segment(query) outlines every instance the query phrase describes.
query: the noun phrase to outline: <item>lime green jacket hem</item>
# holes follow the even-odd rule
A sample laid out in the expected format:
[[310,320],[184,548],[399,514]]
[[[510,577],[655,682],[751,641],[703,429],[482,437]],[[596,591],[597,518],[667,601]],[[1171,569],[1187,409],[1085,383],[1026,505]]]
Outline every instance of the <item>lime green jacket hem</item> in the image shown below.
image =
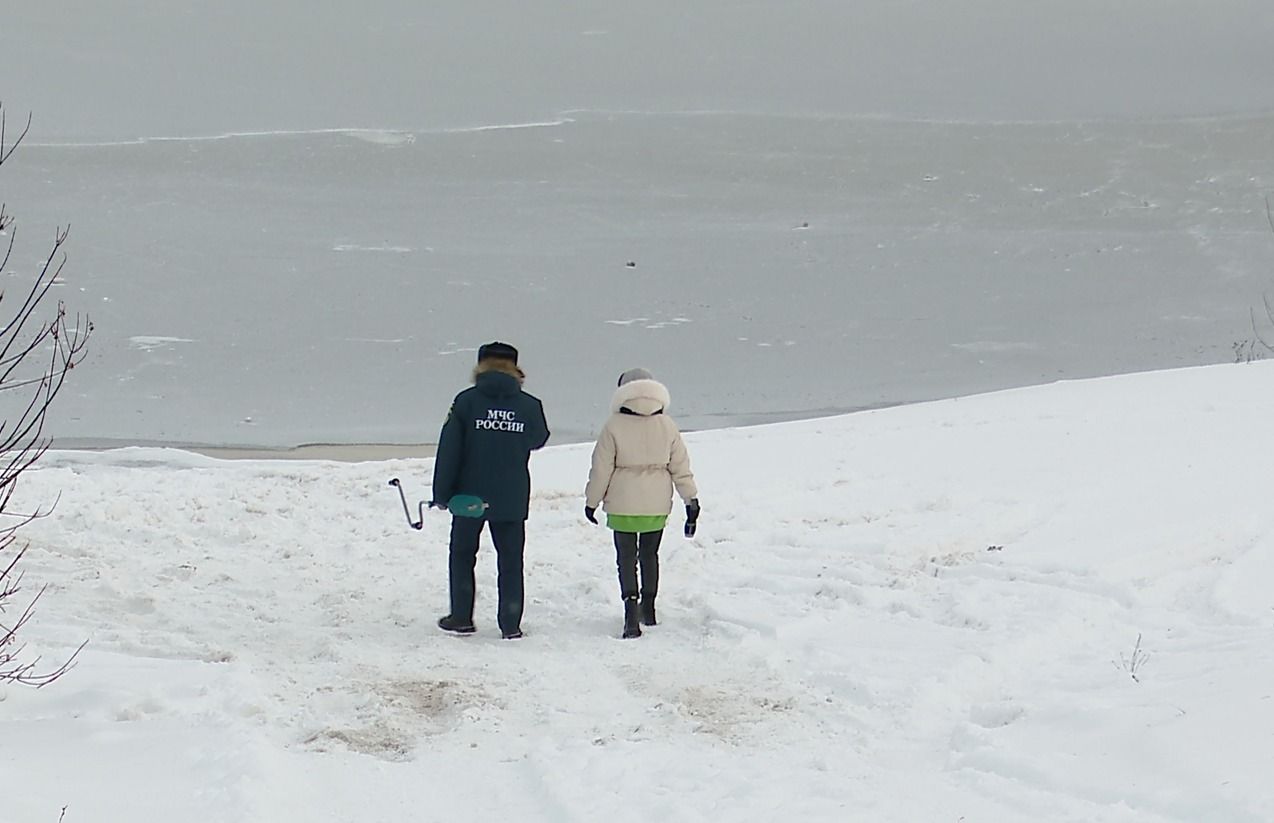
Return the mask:
[[667,515],[633,515],[613,514],[607,513],[607,526],[615,531],[630,533],[643,533],[661,531],[666,527]]

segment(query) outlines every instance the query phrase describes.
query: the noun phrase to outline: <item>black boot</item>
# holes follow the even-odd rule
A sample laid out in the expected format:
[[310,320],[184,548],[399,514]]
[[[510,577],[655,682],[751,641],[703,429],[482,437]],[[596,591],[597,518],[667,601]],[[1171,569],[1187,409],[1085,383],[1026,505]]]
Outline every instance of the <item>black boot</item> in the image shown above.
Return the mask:
[[625,639],[640,637],[642,633],[640,625],[640,604],[636,597],[625,599],[624,603],[625,609],[625,619],[624,628],[622,636]]
[[651,626],[657,625],[654,597],[642,598],[640,603],[641,617],[642,625]]
[[457,634],[471,634],[476,631],[475,627],[471,620],[467,620],[455,617],[449,614],[439,619],[438,624],[439,628],[445,631]]

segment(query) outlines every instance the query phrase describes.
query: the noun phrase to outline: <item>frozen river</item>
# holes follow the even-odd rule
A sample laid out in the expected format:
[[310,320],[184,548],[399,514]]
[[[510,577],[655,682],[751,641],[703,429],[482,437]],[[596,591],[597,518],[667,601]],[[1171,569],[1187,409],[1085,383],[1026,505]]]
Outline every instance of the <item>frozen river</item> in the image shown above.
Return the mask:
[[[61,444],[157,443],[261,446],[432,440],[482,341],[501,338],[521,347],[530,390],[543,398],[557,441],[587,438],[601,422],[616,373],[643,364],[668,383],[683,427],[698,428],[801,417],[1097,374],[1233,360],[1235,343],[1252,338],[1248,312],[1274,284],[1274,242],[1264,200],[1274,184],[1270,13],[1262,4],[1221,3],[1202,21],[1183,12],[1133,36],[1135,6],[1103,13],[1097,3],[1041,4],[1036,21],[990,15],[981,28],[872,3],[856,18],[836,4],[706,4],[670,29],[619,5],[561,6],[532,20],[482,18],[470,5],[439,15],[408,11],[418,4],[373,3],[356,24],[326,12],[299,17],[241,9],[242,16],[138,2],[111,19],[26,8],[0,30],[0,68],[14,83],[5,108],[37,115],[26,145],[0,173],[0,193],[22,230],[7,281],[27,280],[56,224],[72,223],[70,258],[57,296],[96,322],[91,354],[59,401],[53,430]],[[1097,35],[1079,24],[1117,13]],[[1010,6],[982,0],[987,14]]]

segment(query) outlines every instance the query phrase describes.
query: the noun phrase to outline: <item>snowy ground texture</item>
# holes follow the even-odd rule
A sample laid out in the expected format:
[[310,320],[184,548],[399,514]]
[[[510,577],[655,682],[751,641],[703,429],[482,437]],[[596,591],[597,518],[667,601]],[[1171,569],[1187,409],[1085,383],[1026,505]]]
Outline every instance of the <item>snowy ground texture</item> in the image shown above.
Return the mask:
[[494,625],[492,550],[480,557],[478,635],[446,637],[433,626],[445,603],[445,515],[429,514],[423,533],[409,531],[387,478],[400,475],[414,496],[425,496],[430,460],[358,463],[218,461],[168,449],[50,454],[22,487],[22,507],[62,495],[55,515],[29,527],[28,585],[51,585],[25,638],[50,661],[91,640],[73,671],[49,689],[0,692],[0,790],[5,821],[140,821],[654,820],[1264,822],[1274,819],[1274,512],[1269,505],[1274,432],[1274,363],[1251,363],[1073,382],[797,423],[699,433],[688,438],[706,512],[694,541],[667,534],[660,624],[638,641],[619,641],[620,613],[608,534],[580,516],[588,447],[551,447],[535,458],[525,640],[502,642]]

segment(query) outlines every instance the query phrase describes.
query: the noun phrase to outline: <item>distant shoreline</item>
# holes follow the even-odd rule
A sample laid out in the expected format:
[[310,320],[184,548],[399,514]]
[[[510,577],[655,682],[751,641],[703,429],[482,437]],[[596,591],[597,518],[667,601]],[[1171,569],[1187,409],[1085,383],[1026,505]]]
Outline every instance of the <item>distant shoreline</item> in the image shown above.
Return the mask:
[[304,444],[299,446],[287,448],[215,447],[190,447],[188,450],[213,458],[232,460],[286,459],[299,460],[334,460],[342,462],[362,462],[417,458],[430,458],[436,454],[436,444]]
[[123,443],[104,445],[75,445],[61,446],[55,442],[51,451],[78,451],[103,452],[124,448],[166,448],[195,453],[216,459],[235,460],[328,460],[343,462],[375,462],[398,459],[432,458],[436,452],[436,444],[387,444],[383,443],[345,444],[312,443],[291,447],[214,446],[203,445],[144,443],[131,444]]

